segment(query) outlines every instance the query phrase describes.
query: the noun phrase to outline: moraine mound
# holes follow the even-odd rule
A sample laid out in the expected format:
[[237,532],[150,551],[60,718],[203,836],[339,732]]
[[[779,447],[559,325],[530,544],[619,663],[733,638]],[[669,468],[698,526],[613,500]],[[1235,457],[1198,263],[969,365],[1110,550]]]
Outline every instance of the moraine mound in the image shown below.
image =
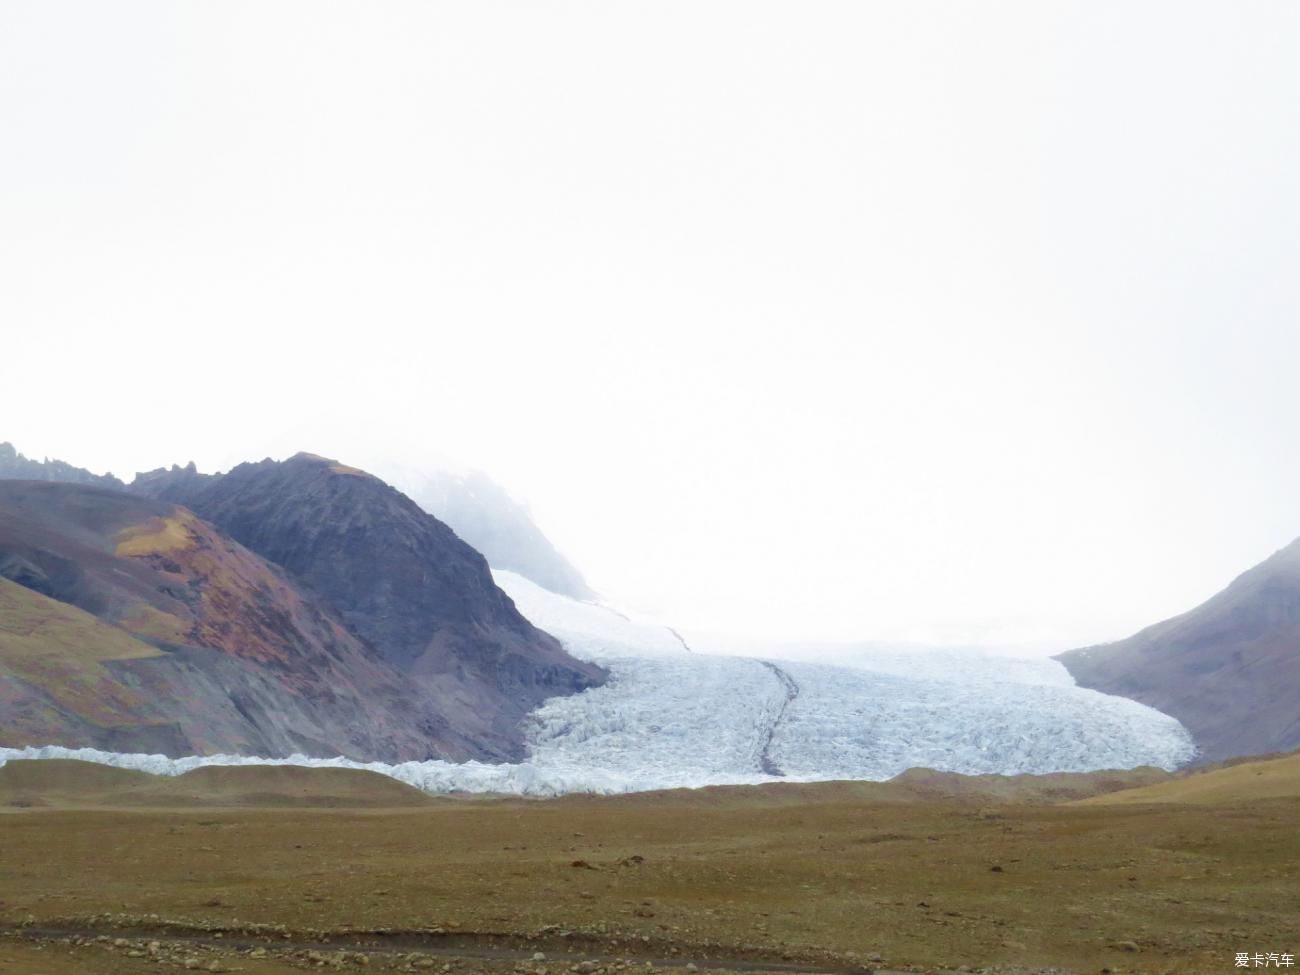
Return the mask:
[[421,806],[437,802],[432,796],[388,776],[361,769],[290,766],[248,765],[244,766],[204,766],[173,778],[158,777],[156,786],[140,798],[151,800],[147,804],[167,804],[227,807],[382,808]]
[[72,759],[40,759],[22,760],[14,759],[0,766],[0,808],[52,807],[75,805],[96,805],[102,797],[120,794],[152,784],[158,778],[145,772]]
[[361,769],[308,767],[287,765],[203,766],[175,777],[69,759],[37,760],[12,760],[0,767],[0,807],[21,808],[168,807],[259,808],[402,808],[424,806],[438,802],[434,797],[385,775]]

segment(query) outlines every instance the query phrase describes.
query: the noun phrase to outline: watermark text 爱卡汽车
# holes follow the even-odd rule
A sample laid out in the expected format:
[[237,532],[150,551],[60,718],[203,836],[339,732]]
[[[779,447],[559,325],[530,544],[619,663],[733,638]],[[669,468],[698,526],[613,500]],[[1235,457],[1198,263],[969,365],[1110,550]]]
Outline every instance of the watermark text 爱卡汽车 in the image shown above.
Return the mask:
[[1275,952],[1235,952],[1235,968],[1285,967],[1289,968],[1295,966],[1295,957],[1293,953]]

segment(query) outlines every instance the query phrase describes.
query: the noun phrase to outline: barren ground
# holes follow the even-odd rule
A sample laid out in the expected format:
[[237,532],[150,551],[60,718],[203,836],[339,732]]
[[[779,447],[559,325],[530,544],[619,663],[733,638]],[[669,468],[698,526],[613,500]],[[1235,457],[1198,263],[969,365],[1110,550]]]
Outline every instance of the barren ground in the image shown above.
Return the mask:
[[1294,796],[1194,804],[983,805],[978,802],[874,802],[832,785],[796,788],[797,803],[779,787],[543,801],[445,801],[408,809],[14,809],[0,816],[0,922],[11,927],[0,941],[0,971],[8,975],[121,975],[192,966],[260,975],[323,968],[567,973],[581,959],[594,959],[593,969],[695,963],[700,970],[790,964],[810,968],[1102,972],[1214,974],[1233,970],[1234,952],[1300,952],[1300,804]]

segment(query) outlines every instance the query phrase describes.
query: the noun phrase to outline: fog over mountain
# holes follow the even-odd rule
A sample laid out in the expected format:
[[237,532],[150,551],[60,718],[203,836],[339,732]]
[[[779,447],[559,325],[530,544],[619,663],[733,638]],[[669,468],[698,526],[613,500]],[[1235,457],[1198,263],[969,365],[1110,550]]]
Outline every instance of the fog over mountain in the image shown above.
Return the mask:
[[417,473],[408,468],[396,466],[386,472],[389,480],[428,512],[447,524],[462,538],[485,556],[492,568],[512,571],[553,592],[577,599],[594,599],[597,595],[587,584],[579,570],[562,555],[536,525],[527,507],[514,499],[506,490],[482,472],[433,468]]
[[396,440],[413,466],[431,446],[504,484],[598,593],[688,627],[760,638],[1035,644],[1060,650],[1117,639],[1207,598],[1230,576],[1300,534],[1297,396],[1300,127],[1295,126],[1300,5],[1278,2],[826,4],[576,7],[473,5],[164,4],[8,3],[0,13],[0,119],[16,151],[0,153],[0,383],[7,395],[6,436],[23,448],[117,475],[193,459],[204,472],[305,450],[362,464],[373,440]]
[[17,450],[13,444],[0,441],[0,479],[26,479],[100,485],[104,487],[123,488],[123,482],[111,474],[99,475],[57,459],[44,458],[40,460],[27,457]]

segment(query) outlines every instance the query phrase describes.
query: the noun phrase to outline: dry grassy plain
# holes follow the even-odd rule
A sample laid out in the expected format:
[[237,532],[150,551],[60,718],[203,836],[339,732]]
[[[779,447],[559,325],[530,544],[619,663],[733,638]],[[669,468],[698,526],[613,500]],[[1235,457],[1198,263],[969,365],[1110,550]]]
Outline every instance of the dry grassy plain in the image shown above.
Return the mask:
[[[1041,793],[1025,790],[1032,803],[944,786],[949,797],[868,784],[717,789],[600,799],[429,801],[394,809],[302,808],[304,800],[277,800],[273,782],[254,801],[236,796],[229,782],[207,782],[231,808],[68,808],[77,798],[50,785],[49,808],[32,808],[32,773],[0,819],[0,921],[35,932],[62,924],[85,929],[126,921],[143,929],[101,933],[125,941],[83,945],[0,937],[0,971],[8,975],[123,975],[192,965],[263,975],[322,968],[434,970],[567,973],[580,956],[735,969],[741,960],[845,968],[1162,973],[1230,973],[1236,951],[1300,953],[1300,759],[1299,755],[1261,772],[1250,765],[1147,787],[1140,802],[1041,803]],[[250,956],[239,935],[251,925],[284,926],[267,958]],[[328,934],[333,949],[359,950],[372,941],[392,950],[367,959],[304,952]],[[195,932],[221,950],[167,943]],[[522,950],[527,961],[481,956],[506,949]],[[159,917],[194,929],[160,934]],[[1249,798],[1253,780],[1265,783],[1264,798]],[[76,776],[51,772],[65,791]],[[1225,792],[1209,776],[1233,776]],[[326,792],[347,791],[335,775]],[[431,951],[429,962],[403,953]]]

